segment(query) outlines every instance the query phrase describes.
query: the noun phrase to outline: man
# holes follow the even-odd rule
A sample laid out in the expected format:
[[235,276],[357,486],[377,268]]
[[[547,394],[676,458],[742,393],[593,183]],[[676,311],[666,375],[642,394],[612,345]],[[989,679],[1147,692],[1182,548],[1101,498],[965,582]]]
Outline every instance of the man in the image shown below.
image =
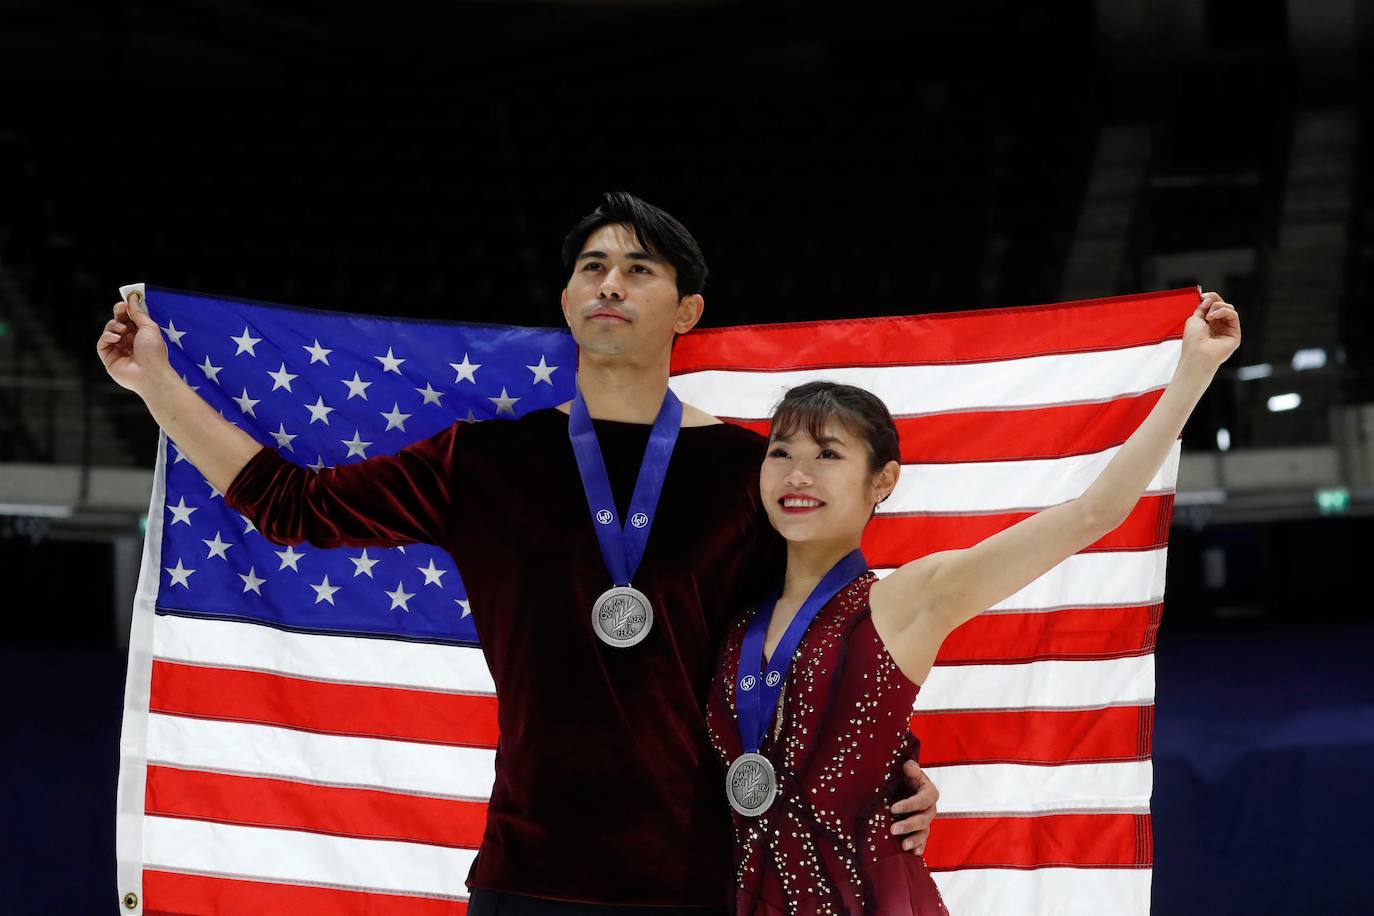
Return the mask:
[[[700,322],[706,268],[696,241],[673,217],[624,192],[610,194],[566,236],[563,253],[569,279],[562,295],[563,315],[579,347],[576,399],[508,422],[458,423],[397,453],[313,473],[286,460],[219,416],[171,370],[161,332],[140,303],[118,302],[96,349],[115,381],[139,395],[167,435],[225,499],[275,543],[327,547],[433,543],[450,552],[468,589],[474,622],[500,698],[497,766],[483,842],[468,879],[472,913],[636,912],[664,906],[723,913],[732,883],[731,832],[722,777],[707,745],[703,707],[724,627],[782,574],[784,550],[761,505],[757,481],[767,439],[678,402],[667,388],[672,341]],[[894,804],[894,833],[909,833],[913,854],[923,850],[938,793],[912,760],[906,772],[915,795]]]

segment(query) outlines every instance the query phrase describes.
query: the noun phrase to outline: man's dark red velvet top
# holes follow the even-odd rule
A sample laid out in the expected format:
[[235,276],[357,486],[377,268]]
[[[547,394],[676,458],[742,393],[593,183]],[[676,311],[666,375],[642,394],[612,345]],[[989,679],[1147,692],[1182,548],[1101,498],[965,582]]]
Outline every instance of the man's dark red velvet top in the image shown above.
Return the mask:
[[[247,463],[224,494],[226,503],[249,518],[269,541],[323,547],[434,543],[452,554],[467,589],[480,642],[499,694],[499,742],[485,835],[467,882],[472,887],[590,903],[725,906],[732,890],[732,834],[722,775],[708,743],[704,711],[720,642],[729,621],[783,575],[785,544],[768,522],[757,487],[767,440],[750,430],[727,424],[681,428],[642,563],[632,582],[654,606],[653,630],[638,646],[617,649],[601,643],[590,626],[593,601],[613,584],[603,562],[567,433],[568,415],[550,407],[511,421],[460,422],[393,455],[313,473],[265,447]],[[595,426],[620,517],[625,519],[651,426],[596,419]]]

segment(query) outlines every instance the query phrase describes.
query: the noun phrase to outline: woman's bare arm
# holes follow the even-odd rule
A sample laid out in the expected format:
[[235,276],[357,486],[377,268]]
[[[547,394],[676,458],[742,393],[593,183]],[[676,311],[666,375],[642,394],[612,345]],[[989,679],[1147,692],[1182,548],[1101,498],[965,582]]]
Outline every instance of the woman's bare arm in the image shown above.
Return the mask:
[[1150,413],[1084,493],[1075,499],[1043,510],[969,548],[934,553],[914,560],[873,585],[871,597],[874,625],[903,672],[920,684],[929,671],[941,642],[953,629],[1013,594],[1123,523],[1164,461],[1220,364],[1239,343],[1239,325],[1234,309],[1209,292],[1185,325],[1183,353],[1170,383]]

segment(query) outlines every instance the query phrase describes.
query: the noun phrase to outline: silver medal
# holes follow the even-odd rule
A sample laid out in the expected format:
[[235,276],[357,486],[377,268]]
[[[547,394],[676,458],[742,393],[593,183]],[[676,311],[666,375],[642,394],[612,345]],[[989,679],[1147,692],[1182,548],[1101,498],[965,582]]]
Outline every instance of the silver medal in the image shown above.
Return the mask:
[[734,810],[745,816],[757,816],[769,809],[777,794],[777,782],[774,769],[769,759],[758,753],[747,752],[740,755],[730,766],[726,775],[726,792],[729,803]]
[[648,598],[641,591],[629,586],[616,586],[603,593],[595,602],[592,613],[592,626],[598,637],[606,644],[620,648],[634,646],[644,639],[650,631],[653,621],[653,610]]

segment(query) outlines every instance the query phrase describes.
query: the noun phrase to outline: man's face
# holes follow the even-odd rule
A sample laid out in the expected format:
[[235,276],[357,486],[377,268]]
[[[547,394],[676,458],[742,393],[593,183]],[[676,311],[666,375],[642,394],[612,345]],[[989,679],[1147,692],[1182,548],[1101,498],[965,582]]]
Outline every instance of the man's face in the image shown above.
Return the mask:
[[582,351],[611,356],[620,355],[643,360],[667,359],[674,333],[687,333],[698,321],[705,303],[699,294],[678,298],[676,268],[641,248],[631,228],[622,224],[611,224],[594,231],[585,242],[561,298],[564,317]]

